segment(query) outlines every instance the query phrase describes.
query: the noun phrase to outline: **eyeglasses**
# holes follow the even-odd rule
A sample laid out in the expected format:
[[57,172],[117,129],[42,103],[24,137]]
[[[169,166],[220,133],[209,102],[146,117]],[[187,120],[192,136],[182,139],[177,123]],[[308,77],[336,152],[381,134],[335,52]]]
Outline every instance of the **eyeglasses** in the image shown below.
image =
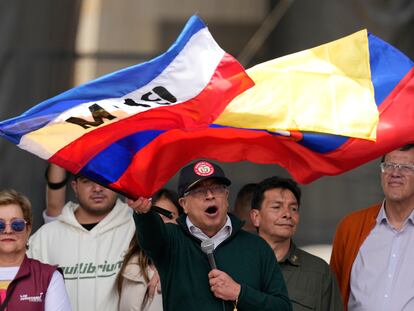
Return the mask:
[[383,173],[390,173],[394,171],[396,169],[398,169],[401,173],[406,174],[414,173],[414,164],[401,164],[389,162],[382,162],[380,165],[382,174]]
[[214,186],[207,187],[203,187],[197,188],[193,190],[188,191],[184,193],[184,196],[191,195],[198,198],[203,198],[207,196],[208,194],[208,192],[210,192],[214,195],[220,195],[224,193],[227,189],[228,188],[224,185],[212,185]]
[[17,232],[23,232],[26,227],[27,222],[23,219],[15,219],[10,222],[6,222],[5,220],[0,219],[0,233],[4,233],[8,224],[10,224],[12,231]]

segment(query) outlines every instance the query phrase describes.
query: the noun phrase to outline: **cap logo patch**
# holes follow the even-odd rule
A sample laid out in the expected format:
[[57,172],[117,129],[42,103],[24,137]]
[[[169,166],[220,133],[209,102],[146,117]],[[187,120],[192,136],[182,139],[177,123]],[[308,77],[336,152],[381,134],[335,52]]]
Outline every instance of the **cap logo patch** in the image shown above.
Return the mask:
[[194,167],[194,173],[200,176],[209,176],[213,174],[214,173],[214,169],[213,165],[205,161],[201,161],[197,163],[196,163]]

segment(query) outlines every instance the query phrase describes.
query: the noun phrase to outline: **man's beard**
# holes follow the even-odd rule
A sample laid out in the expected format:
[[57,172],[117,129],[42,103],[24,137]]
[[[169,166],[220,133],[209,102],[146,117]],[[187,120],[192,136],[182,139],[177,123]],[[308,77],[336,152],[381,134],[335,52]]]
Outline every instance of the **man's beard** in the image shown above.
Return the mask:
[[79,201],[80,208],[81,208],[90,215],[99,216],[105,215],[110,213],[114,207],[116,202],[116,200],[112,202],[109,202],[106,206],[97,208],[91,207],[87,204],[85,204],[81,201]]

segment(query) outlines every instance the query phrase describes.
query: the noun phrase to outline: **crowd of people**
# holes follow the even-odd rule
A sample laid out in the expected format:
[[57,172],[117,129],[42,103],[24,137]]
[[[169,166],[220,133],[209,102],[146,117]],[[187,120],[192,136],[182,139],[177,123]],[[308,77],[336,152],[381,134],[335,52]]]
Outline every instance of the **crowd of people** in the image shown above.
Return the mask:
[[[75,175],[71,181],[64,169],[52,164],[46,172],[47,188],[46,196],[47,206],[43,213],[45,224],[30,236],[32,227],[32,214],[30,200],[14,190],[0,190],[0,310],[148,310],[152,311],[163,310],[293,310],[348,311],[367,310],[414,310],[414,293],[411,263],[414,259],[410,244],[414,239],[414,145],[407,145],[384,155],[380,167],[384,200],[378,204],[347,216],[339,223],[334,239],[330,265],[323,260],[303,250],[295,244],[295,233],[299,224],[301,207],[301,190],[294,180],[275,176],[247,185],[240,190],[233,213],[229,209],[229,187],[231,182],[218,164],[205,160],[200,160],[183,167],[180,173],[177,192],[162,188],[151,197],[124,201],[114,192],[80,175]],[[69,183],[78,202],[66,201],[66,187]],[[160,209],[168,213],[159,214]]]

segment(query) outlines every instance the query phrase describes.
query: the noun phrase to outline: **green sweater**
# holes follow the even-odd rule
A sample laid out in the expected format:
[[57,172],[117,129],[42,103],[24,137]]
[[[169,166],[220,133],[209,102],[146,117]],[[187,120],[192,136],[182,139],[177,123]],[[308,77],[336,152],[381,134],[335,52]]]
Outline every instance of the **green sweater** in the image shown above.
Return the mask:
[[[178,225],[170,224],[164,224],[156,212],[151,211],[145,214],[134,214],[135,221],[139,243],[146,253],[154,262],[161,279],[164,310],[191,311],[202,311],[223,310],[222,300],[216,298],[210,290],[208,274],[211,269],[207,257],[201,249],[199,240],[190,234],[185,222],[185,214],[178,219]],[[283,278],[273,252],[266,242],[259,237],[241,229],[241,222],[236,218],[230,215],[233,229],[231,236],[219,245],[214,252],[215,259],[218,269],[225,272],[241,285],[241,289],[237,307],[238,311],[269,310],[292,310]],[[234,310],[233,302],[225,301],[225,310]]]

